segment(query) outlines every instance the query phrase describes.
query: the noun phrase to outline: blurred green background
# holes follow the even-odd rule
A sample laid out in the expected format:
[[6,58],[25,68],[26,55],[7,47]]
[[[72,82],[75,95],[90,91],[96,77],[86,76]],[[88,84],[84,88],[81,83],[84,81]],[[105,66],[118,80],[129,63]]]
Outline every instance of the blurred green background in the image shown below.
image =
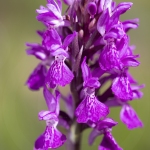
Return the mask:
[[[43,25],[35,19],[36,16],[35,9],[41,5],[45,5],[45,0],[37,0],[33,1],[27,0],[11,0],[13,1],[0,0],[0,71],[0,150],[29,150],[33,148],[34,141],[38,135],[42,133],[45,127],[45,123],[38,121],[37,113],[46,108],[42,94],[42,91],[37,92],[33,92],[28,89],[25,83],[29,75],[38,62],[34,57],[27,56],[25,52],[25,42],[36,42],[40,41],[35,32],[38,29],[44,29]],[[150,119],[150,81],[150,48],[149,50],[150,40],[150,4],[150,0],[132,0],[134,4],[131,10],[126,13],[121,19],[125,19],[140,18],[140,25],[138,29],[130,32],[131,38],[131,44],[135,44],[137,47],[135,52],[141,56],[140,59],[141,64],[139,67],[131,69],[132,75],[138,80],[140,84],[145,83],[146,87],[143,91],[145,96],[140,100],[132,102],[132,105],[137,112],[144,124],[144,128],[130,131],[120,122],[119,116],[120,108],[115,108],[111,109],[111,115],[109,115],[119,122],[119,125],[113,129],[113,134],[120,146],[124,148],[124,150],[150,150],[150,141],[149,143],[150,135],[149,127]],[[82,143],[82,150],[87,149],[85,150],[91,149],[96,150],[101,138],[100,136],[93,145],[92,147],[88,147],[87,137],[90,131],[90,130],[84,132]],[[60,148],[64,150],[66,148]]]

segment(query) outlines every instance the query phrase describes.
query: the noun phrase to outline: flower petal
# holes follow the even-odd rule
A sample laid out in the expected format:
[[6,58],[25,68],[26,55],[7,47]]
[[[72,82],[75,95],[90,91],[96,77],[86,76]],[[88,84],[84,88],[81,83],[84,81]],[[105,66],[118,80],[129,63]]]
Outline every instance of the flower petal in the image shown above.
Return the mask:
[[47,105],[47,106],[49,110],[49,112],[53,112],[54,113],[58,116],[59,112],[59,99],[60,93],[57,91],[55,91],[55,96],[48,90],[46,86],[44,86],[43,94],[45,98]]
[[112,90],[115,95],[119,98],[123,100],[132,100],[133,98],[133,94],[130,86],[130,82],[129,82],[128,78],[124,72],[123,74],[115,78],[112,85]]
[[109,108],[102,103],[98,101],[94,94],[90,94],[92,95],[87,95],[84,100],[80,103],[75,112],[77,118],[77,122],[80,123],[87,123],[89,121],[95,122],[99,121],[100,118],[105,117],[109,114]]
[[37,58],[41,60],[45,60],[49,54],[49,53],[42,45],[35,43],[27,43],[26,46],[28,46],[28,50],[27,48],[26,53],[29,55],[33,55]]
[[105,34],[106,30],[106,25],[108,24],[110,16],[109,18],[109,14],[108,9],[106,9],[99,18],[97,24],[97,29],[102,36]]
[[117,125],[118,123],[114,121],[114,120],[110,118],[106,118],[106,119],[98,121],[98,122],[95,129],[93,129],[89,136],[89,144],[92,145],[97,136],[101,136],[100,135],[105,133],[107,131],[104,131],[110,128],[111,130],[112,127]]
[[51,66],[49,70],[45,81],[48,87],[53,88],[57,85],[64,86],[70,83],[71,81],[74,77],[73,73],[70,70],[64,62],[65,58],[63,55],[59,55],[55,57],[55,60]]
[[108,128],[112,128],[112,127],[117,125],[118,123],[113,120],[114,119],[108,118],[106,118],[103,120],[98,121],[96,128],[96,129],[100,131]]
[[126,11],[130,9],[133,4],[132,2],[123,2],[119,3],[115,9],[114,8],[113,14],[117,14],[117,16],[121,16],[120,15],[125,13]]
[[134,110],[129,104],[125,104],[125,106],[124,104],[120,113],[120,118],[122,122],[126,125],[128,129],[132,129],[140,127],[143,127],[143,124]]
[[137,17],[136,19],[128,20],[127,20],[123,22],[122,22],[124,29],[125,32],[127,32],[131,29],[135,29],[139,26],[138,22],[139,24],[139,20]]
[[87,10],[90,15],[93,16],[96,14],[97,10],[97,4],[96,6],[95,2],[89,2],[87,5]]
[[103,139],[101,143],[98,148],[98,150],[123,150],[117,143],[111,133],[112,132],[106,132],[104,135]]
[[47,72],[47,70],[45,66],[41,64],[39,64],[34,70],[29,77],[26,83],[29,89],[30,88],[32,90],[39,90],[44,84],[45,79]]
[[35,148],[38,149],[46,150],[50,148],[54,149],[59,147],[63,145],[66,140],[65,134],[64,136],[60,131],[59,132],[56,128],[52,127],[49,127],[47,126],[44,133],[38,137],[36,141],[35,142]]
[[44,45],[42,46],[45,46],[47,50],[51,50],[49,51],[54,50],[55,50],[62,46],[62,44],[61,39],[59,35],[55,29],[49,29],[51,30],[47,30],[44,35],[42,44]]
[[85,56],[81,65],[82,73],[84,82],[85,80],[85,83],[88,79],[92,77],[90,70],[90,69],[86,63],[86,58]]
[[115,70],[113,69],[121,70],[122,66],[119,55],[119,51],[117,50],[115,44],[113,43],[109,43],[111,44],[106,45],[104,49],[103,50],[100,55],[99,62],[101,69],[107,71],[111,71],[112,69]]
[[75,37],[76,35],[77,37],[77,32],[74,31],[73,34],[68,35],[64,40],[62,48],[63,47],[65,50],[71,42],[72,42]]
[[56,114],[49,111],[40,111],[38,115],[40,121],[41,120],[46,120],[44,121],[49,120],[56,120],[58,123],[58,119],[56,115]]
[[69,114],[69,117],[73,119],[74,114],[75,104],[73,98],[71,94],[70,93],[67,97],[63,96],[62,97],[62,98],[64,101],[66,108],[65,106],[68,116]]

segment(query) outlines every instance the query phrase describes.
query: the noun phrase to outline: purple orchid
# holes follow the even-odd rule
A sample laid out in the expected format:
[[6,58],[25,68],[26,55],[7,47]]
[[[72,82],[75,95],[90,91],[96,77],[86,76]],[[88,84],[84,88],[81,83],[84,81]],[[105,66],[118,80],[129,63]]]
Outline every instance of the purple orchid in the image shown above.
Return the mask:
[[63,145],[66,140],[65,134],[64,136],[57,128],[58,123],[59,107],[59,99],[60,93],[57,91],[55,91],[55,93],[56,97],[55,97],[50,93],[46,87],[44,87],[44,94],[49,111],[43,111],[39,112],[39,120],[45,120],[46,122],[46,128],[43,134],[39,136],[35,142],[35,149],[44,149],[53,148],[57,148]]
[[43,6],[40,6],[40,9],[37,9],[36,12],[38,13],[37,20],[42,22],[46,25],[48,26],[57,27],[67,25],[69,25],[69,21],[68,20],[64,20],[64,18],[61,14],[62,9],[62,5],[60,0],[57,0],[57,2],[54,0],[46,0],[48,1],[47,8]]
[[65,63],[65,60],[68,56],[67,49],[68,51],[68,46],[72,41],[76,35],[76,32],[75,32],[72,34],[67,36],[64,40],[63,44],[61,43],[61,39],[56,30],[54,29],[49,30],[51,31],[47,31],[46,35],[43,42],[46,48],[50,50],[51,55],[55,56],[55,59],[51,66],[49,70],[45,81],[48,86],[52,88],[53,88],[57,85],[65,86],[65,85],[70,83],[74,76],[73,74]]
[[[42,6],[36,10],[37,14],[37,20],[41,22],[45,25],[45,29],[37,32],[42,39],[41,44],[35,43],[27,43],[27,54],[34,56],[41,61],[29,77],[26,83],[31,90],[38,90],[43,87],[43,94],[48,110],[40,111],[38,117],[46,122],[46,127],[43,133],[35,140],[34,150],[40,150],[57,149],[65,143],[68,150],[81,150],[81,137],[84,130],[91,127],[93,129],[89,136],[89,145],[91,145],[98,136],[103,135],[102,141],[100,143],[97,150],[123,150],[117,143],[111,132],[112,128],[118,124],[112,119],[106,116],[110,114],[109,107],[121,107],[120,116],[121,121],[126,125],[129,130],[143,127],[143,124],[134,109],[129,104],[130,101],[142,98],[143,94],[140,90],[145,86],[143,84],[138,86],[138,82],[129,74],[130,67],[138,67],[141,63],[136,59],[140,56],[133,53],[135,46],[129,46],[130,38],[128,34],[129,30],[138,28],[139,18],[122,21],[120,20],[120,16],[130,9],[133,3],[129,2],[122,2],[117,5],[115,1],[111,0],[90,0],[86,1],[82,0],[62,0],[67,6],[66,12],[62,13],[62,4],[60,0],[47,0],[46,7]],[[66,108],[60,111],[60,103],[59,98],[61,98]],[[59,127],[65,129],[66,136],[58,130]],[[107,89],[103,88],[107,84],[111,84]],[[70,87],[69,92],[66,97],[66,90]],[[65,86],[67,87],[63,90],[61,89]]]
[[77,122],[82,123],[87,123],[89,121],[95,122],[99,121],[100,118],[108,116],[109,110],[103,103],[99,102],[95,95],[95,88],[98,88],[100,85],[98,78],[92,77],[90,70],[86,63],[86,57],[85,57],[81,65],[83,77],[84,83],[83,81],[84,91],[84,98],[77,108],[75,113],[76,113],[77,118]]
[[99,146],[98,149],[99,150],[122,150],[117,143],[111,133],[111,129],[112,127],[117,125],[118,123],[111,119],[111,118],[107,118],[103,120],[101,120],[97,123],[95,128],[94,128],[90,134],[89,139],[89,144],[92,145],[96,137],[101,135],[104,134],[102,141]]
[[39,113],[39,119],[41,120],[45,120],[46,122],[46,128],[43,134],[39,136],[35,142],[35,149],[39,150],[40,149],[48,150],[50,148],[57,148],[63,145],[66,140],[65,134],[64,136],[56,127],[58,123],[58,121],[57,117],[55,113],[50,113],[50,111],[43,111]]

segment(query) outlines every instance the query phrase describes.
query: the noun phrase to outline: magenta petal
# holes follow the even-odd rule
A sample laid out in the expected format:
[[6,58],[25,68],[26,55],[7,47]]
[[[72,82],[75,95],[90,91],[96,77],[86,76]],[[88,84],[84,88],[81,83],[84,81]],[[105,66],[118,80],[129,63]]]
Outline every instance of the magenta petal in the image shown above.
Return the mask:
[[56,114],[49,111],[40,111],[38,115],[40,121],[41,120],[46,120],[44,121],[49,120],[56,120],[54,121],[58,122],[58,119]]
[[54,1],[56,0],[47,0],[48,4],[52,4],[56,7],[59,12],[61,12],[62,8],[61,9],[62,5],[60,0],[58,0]]
[[108,71],[112,71],[110,70],[115,69],[120,70],[122,67],[121,60],[120,62],[119,52],[116,48],[115,44],[111,43],[109,44],[105,47],[100,55],[99,63],[102,70]]
[[115,8],[113,13],[119,14],[117,15],[120,16],[120,15],[125,13],[126,11],[130,9],[133,4],[132,2],[122,2],[118,4],[116,8]]
[[45,138],[43,134],[39,136],[36,140],[34,146],[34,150],[49,150],[47,149],[49,148],[45,149],[43,147],[45,141]]
[[124,104],[120,113],[120,118],[125,125],[126,125],[128,129],[132,129],[140,127],[143,127],[143,123],[142,122],[139,118],[135,111],[129,104],[125,104],[125,106]]
[[106,9],[99,18],[97,24],[97,29],[102,36],[105,34],[106,30],[106,25],[108,24],[110,16],[109,15],[108,9]]
[[74,0],[63,0],[63,2],[67,5],[71,6],[74,2]]
[[127,20],[123,22],[122,22],[124,29],[125,32],[127,32],[131,29],[135,29],[139,26],[138,22],[139,24],[139,20],[137,17],[136,19],[128,20]]
[[67,97],[63,96],[62,97],[62,98],[64,101],[66,108],[65,106],[68,116],[69,114],[69,117],[73,119],[74,115],[75,103],[71,94],[70,93]]
[[89,2],[87,5],[87,10],[90,15],[93,16],[96,14],[97,10],[97,4],[96,6],[95,2]]
[[138,82],[133,78],[131,74],[127,71],[126,73],[128,77],[129,82],[132,84],[137,84]]
[[92,77],[92,75],[90,69],[86,63],[86,57],[84,57],[84,59],[81,65],[82,73],[84,82],[83,85],[85,87],[97,88],[100,87],[100,84],[97,77]]
[[96,88],[100,87],[100,81],[99,83],[98,79],[99,78],[93,77],[91,78],[85,82],[84,82],[83,86],[86,87]]
[[114,121],[114,120],[110,118],[106,118],[106,119],[98,121],[98,122],[95,129],[93,129],[89,136],[89,144],[92,145],[97,136],[101,136],[100,135],[105,133],[105,129],[106,130],[110,128],[111,130],[112,127],[117,125],[118,123]]
[[90,69],[86,63],[86,58],[85,56],[81,65],[82,73],[84,82],[85,81],[86,81],[90,78],[92,77],[90,70]]
[[109,12],[111,12],[111,8],[112,0],[100,0],[100,4],[98,12],[100,13],[102,11],[106,10],[108,7]]
[[135,59],[137,57],[135,56],[127,56],[126,58],[122,59],[122,64],[123,62],[124,66],[129,67],[136,67],[140,65],[140,62]]
[[58,127],[59,126],[60,126],[67,130],[71,129],[70,128],[70,125],[67,120],[66,120],[63,118],[59,117]]
[[59,85],[64,86],[70,83],[74,77],[73,73],[71,71],[65,63],[63,65],[62,71],[63,75],[62,79],[59,80]]
[[53,88],[57,85],[64,86],[70,83],[71,81],[74,77],[73,73],[70,70],[67,66],[64,61],[65,59],[65,57],[61,55],[60,55],[56,57],[55,56],[55,60],[51,66],[48,72],[48,74],[46,78],[46,81],[45,81],[48,86],[48,87]]
[[108,118],[106,118],[103,120],[98,121],[96,128],[96,129],[100,131],[108,128],[112,128],[112,127],[117,125],[118,123],[113,120],[114,119]]
[[143,94],[140,90],[139,92],[140,89],[145,87],[144,83],[143,85],[137,85],[131,86],[131,87],[133,94],[133,99],[138,99],[142,98]]
[[117,143],[114,138],[110,132],[106,132],[104,135],[103,139],[99,147],[98,146],[98,150],[123,150]]
[[59,48],[62,44],[61,39],[59,35],[55,29],[49,29],[51,30],[47,30],[44,35],[42,45],[43,43],[43,47],[44,46],[49,50],[51,51],[55,49],[52,47],[56,46],[55,47],[57,46]]
[[111,10],[112,0],[105,0],[104,5],[103,7],[105,8],[103,8],[104,10],[107,9],[109,10],[109,13],[111,13]]
[[55,46],[50,47],[53,49],[50,51],[50,54],[53,56],[63,55],[64,57],[68,58],[69,56],[67,52],[67,50],[66,52],[63,48]]
[[53,112],[54,113],[58,116],[59,112],[59,100],[60,94],[56,89],[55,94],[55,96],[48,90],[46,86],[44,86],[44,88],[43,92],[47,105],[47,106],[49,110],[49,112]]
[[90,94],[92,95],[87,95],[84,100],[80,103],[75,112],[77,118],[77,122],[82,123],[87,123],[89,121],[95,122],[99,121],[100,118],[105,117],[109,114],[109,108],[102,103],[98,101],[94,94]]
[[63,48],[66,49],[70,43],[74,40],[75,36],[77,36],[77,32],[74,31],[73,34],[68,35],[64,40],[63,44]]
[[32,90],[38,90],[44,85],[45,77],[46,79],[47,70],[45,66],[41,64],[39,64],[34,70],[29,77],[26,83],[28,87]]
[[49,53],[42,45],[35,43],[26,43],[26,45],[28,48],[26,51],[27,54],[29,55],[33,55],[37,58],[41,60],[44,60],[48,57]]
[[36,11],[38,14],[37,19],[38,21],[42,21],[44,24],[53,26],[57,26],[61,25],[61,24],[63,21],[63,17],[61,16],[61,12],[60,8],[61,9],[57,4],[55,1],[49,0],[48,5],[47,3],[47,8],[42,6],[40,7],[41,8],[36,10]]
[[89,145],[92,145],[97,137],[103,134],[103,131],[100,131],[96,129],[93,129],[90,134],[89,137],[88,141]]
[[133,99],[133,95],[130,85],[130,83],[127,76],[124,74],[123,74],[120,76],[115,78],[112,85],[112,90],[115,95],[119,98],[123,100],[131,100]]
[[35,142],[35,148],[38,149],[46,150],[50,148],[54,148],[54,149],[59,147],[63,145],[66,140],[66,139],[65,135],[64,135],[54,127],[48,127],[47,125],[45,132],[40,136],[39,137]]

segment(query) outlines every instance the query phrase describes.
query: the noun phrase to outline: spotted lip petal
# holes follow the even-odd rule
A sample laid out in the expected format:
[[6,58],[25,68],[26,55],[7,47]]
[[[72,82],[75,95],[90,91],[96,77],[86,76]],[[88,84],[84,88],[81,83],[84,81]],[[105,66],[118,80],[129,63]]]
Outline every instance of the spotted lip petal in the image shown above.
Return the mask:
[[80,103],[75,112],[77,118],[77,122],[82,123],[87,123],[88,121],[97,122],[100,118],[105,117],[109,114],[109,108],[102,103],[98,101],[94,94],[90,94],[92,95],[87,95],[84,100]]
[[74,77],[73,73],[70,70],[65,63],[65,61],[64,63],[65,57],[63,56],[57,56],[55,59],[55,60],[51,66],[48,72],[46,79],[46,81],[45,81],[48,86],[48,87],[53,88],[57,85],[64,86],[70,83]]
[[54,149],[59,147],[63,145],[66,140],[66,139],[65,135],[64,135],[54,127],[51,127],[47,126],[44,133],[43,134],[39,136],[35,142],[35,149],[49,150],[47,149],[51,148]]
[[134,99],[133,98],[133,93],[130,86],[130,82],[129,82],[128,78],[124,72],[123,74],[122,74],[114,79],[112,86],[112,90],[115,95],[119,98],[125,101],[130,100]]
[[125,106],[124,104],[120,113],[120,118],[125,125],[126,125],[128,129],[132,129],[140,127],[143,127],[143,123],[142,122],[139,118],[135,111],[134,110],[129,104],[125,104]]
[[122,66],[119,55],[119,52],[116,48],[115,44],[113,43],[109,43],[111,44],[107,44],[101,53],[99,61],[100,66],[102,70],[109,71],[117,69],[115,70],[121,70]]

